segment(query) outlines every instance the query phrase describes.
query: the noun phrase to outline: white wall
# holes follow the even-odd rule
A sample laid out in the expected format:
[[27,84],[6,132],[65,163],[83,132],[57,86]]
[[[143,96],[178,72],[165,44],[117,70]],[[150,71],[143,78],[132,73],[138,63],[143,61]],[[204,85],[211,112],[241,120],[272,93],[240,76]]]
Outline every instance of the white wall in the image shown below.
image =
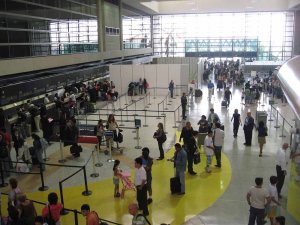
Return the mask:
[[[110,73],[111,79],[116,85],[116,90],[121,94],[126,93],[128,89],[128,84],[133,81],[138,83],[139,78],[146,79],[149,84],[151,94],[154,94],[154,90],[151,90],[151,88],[156,88],[156,95],[166,95],[168,92],[168,85],[172,79],[176,85],[187,85],[189,81],[188,74],[189,76],[189,65],[179,64],[152,64],[150,65],[110,65]],[[179,92],[175,94],[181,94],[180,90]]]

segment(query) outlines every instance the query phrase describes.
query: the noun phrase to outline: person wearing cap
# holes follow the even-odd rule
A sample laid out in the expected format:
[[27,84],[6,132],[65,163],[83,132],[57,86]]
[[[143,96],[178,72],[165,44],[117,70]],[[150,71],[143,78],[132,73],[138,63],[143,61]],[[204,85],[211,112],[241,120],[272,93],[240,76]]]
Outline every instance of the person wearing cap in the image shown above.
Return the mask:
[[142,164],[146,172],[147,182],[146,187],[147,185],[147,189],[149,196],[147,200],[147,203],[150,204],[152,203],[152,173],[153,157],[152,159],[149,155],[150,151],[148,147],[144,147],[142,150],[142,154],[141,158],[142,160]]

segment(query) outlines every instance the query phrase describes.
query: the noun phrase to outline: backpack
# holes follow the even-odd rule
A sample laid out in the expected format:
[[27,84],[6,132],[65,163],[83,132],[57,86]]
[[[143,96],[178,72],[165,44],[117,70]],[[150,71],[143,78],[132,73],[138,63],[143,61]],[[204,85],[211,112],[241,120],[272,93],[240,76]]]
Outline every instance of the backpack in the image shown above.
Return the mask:
[[50,205],[48,205],[48,216],[44,218],[44,222],[49,225],[56,225],[56,222],[55,221],[52,217],[51,210],[50,209]]
[[160,136],[160,140],[163,144],[167,139],[167,137],[164,131],[161,137]]

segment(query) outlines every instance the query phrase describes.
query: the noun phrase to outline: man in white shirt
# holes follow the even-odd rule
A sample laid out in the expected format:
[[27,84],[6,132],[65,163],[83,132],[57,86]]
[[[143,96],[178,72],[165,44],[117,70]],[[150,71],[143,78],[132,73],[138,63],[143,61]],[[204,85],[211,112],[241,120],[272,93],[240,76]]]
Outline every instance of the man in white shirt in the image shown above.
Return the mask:
[[263,178],[256,177],[255,180],[256,186],[252,186],[248,192],[246,197],[247,201],[250,206],[250,213],[249,218],[248,225],[255,225],[255,220],[257,225],[262,225],[264,224],[264,220],[265,206],[266,205],[270,203],[270,199],[268,191],[264,188],[262,186],[263,182]]
[[221,168],[221,152],[224,139],[224,131],[219,128],[221,127],[220,123],[216,123],[216,129],[214,131],[214,151],[216,158],[217,164],[215,166],[219,168]]
[[211,172],[210,167],[212,161],[212,157],[214,153],[214,148],[213,141],[212,137],[213,135],[211,130],[209,130],[207,136],[205,137],[204,144],[204,148],[206,156],[206,167],[205,169],[207,173],[209,173]]
[[148,216],[149,214],[147,203],[147,187],[146,182],[147,184],[147,179],[146,172],[143,166],[142,158],[139,157],[135,159],[135,165],[136,171],[134,181],[134,183],[136,187],[137,195],[137,199],[138,205],[140,210],[143,210],[143,214],[144,216]]
[[288,143],[285,143],[281,146],[283,147],[279,149],[276,156],[276,169],[278,181],[277,185],[276,185],[278,193],[278,197],[281,198],[281,190],[283,186],[285,177],[287,173],[286,170],[286,168],[288,161],[287,162],[288,157],[286,153],[287,150],[289,146]]
[[44,105],[48,105],[46,104],[50,103],[50,101],[48,97],[48,94],[46,94],[44,98]]

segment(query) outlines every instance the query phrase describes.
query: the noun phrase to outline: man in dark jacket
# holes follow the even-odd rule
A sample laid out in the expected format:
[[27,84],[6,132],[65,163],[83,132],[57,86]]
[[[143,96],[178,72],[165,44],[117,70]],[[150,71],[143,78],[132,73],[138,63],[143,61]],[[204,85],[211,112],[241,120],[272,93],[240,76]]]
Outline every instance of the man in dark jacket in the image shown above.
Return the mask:
[[255,126],[253,117],[251,116],[251,112],[247,112],[247,117],[245,118],[244,127],[243,126],[245,137],[245,141],[244,145],[249,146],[251,146],[252,138],[252,133],[254,126]]
[[182,111],[182,117],[184,121],[186,119],[186,115],[184,114],[186,114],[187,100],[186,93],[183,92],[182,95],[181,99]]

